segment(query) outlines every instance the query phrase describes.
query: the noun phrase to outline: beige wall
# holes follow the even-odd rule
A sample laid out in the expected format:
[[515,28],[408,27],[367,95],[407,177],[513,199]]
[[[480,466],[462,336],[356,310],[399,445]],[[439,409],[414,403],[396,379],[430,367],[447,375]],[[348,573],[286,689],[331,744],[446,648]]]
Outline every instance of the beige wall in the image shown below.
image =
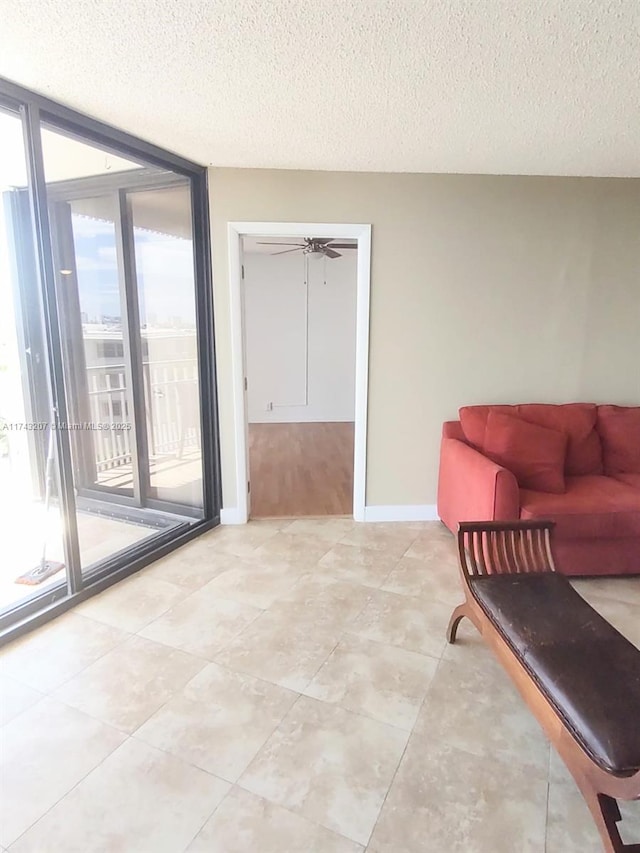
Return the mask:
[[591,400],[640,405],[640,180],[312,172],[210,169],[210,181],[224,506],[235,507],[234,460],[226,225],[228,221],[296,221],[372,223],[372,248],[367,505],[435,504],[441,422],[456,417],[458,407],[469,403]]

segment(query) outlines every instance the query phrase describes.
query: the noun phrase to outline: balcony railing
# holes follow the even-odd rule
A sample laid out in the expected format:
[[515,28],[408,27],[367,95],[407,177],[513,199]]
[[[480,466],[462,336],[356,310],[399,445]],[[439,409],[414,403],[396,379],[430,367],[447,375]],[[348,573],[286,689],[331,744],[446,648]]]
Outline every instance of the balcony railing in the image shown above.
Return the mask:
[[[200,448],[200,425],[197,360],[189,359],[143,361],[144,395],[149,454],[152,460],[168,456],[180,458],[187,450]],[[92,422],[111,426],[93,431],[95,462],[98,474],[131,463],[134,434],[130,426],[132,406],[130,391],[127,387],[125,364],[114,364],[87,367],[87,378],[90,418]]]

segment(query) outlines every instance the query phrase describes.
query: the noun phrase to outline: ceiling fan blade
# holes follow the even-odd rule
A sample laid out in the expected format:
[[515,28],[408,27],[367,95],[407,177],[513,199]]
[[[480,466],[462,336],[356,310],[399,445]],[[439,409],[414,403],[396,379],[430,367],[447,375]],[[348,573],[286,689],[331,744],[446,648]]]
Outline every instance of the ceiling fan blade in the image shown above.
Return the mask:
[[302,243],[276,242],[270,242],[256,241],[256,245],[275,245],[290,246],[294,246],[303,248],[306,245]]
[[275,256],[298,251],[306,247],[300,246],[295,247],[297,248],[287,249],[282,251],[270,253],[270,256]]
[[357,249],[357,244],[336,243],[332,242],[330,245],[332,249]]
[[326,247],[321,251],[329,258],[334,258],[341,257],[341,253],[334,251],[332,248]]
[[332,238],[306,238],[309,242],[314,243],[320,245],[325,245],[329,243],[334,239]]

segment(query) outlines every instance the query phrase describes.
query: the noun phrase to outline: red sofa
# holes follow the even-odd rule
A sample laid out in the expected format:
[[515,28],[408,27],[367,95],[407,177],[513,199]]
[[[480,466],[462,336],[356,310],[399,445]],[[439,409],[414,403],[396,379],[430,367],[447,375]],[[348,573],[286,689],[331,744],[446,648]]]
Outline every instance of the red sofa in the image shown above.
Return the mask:
[[570,575],[601,575],[640,574],[640,408],[576,403],[560,405],[540,404],[477,406],[461,407],[458,420],[443,424],[438,491],[438,512],[445,525],[454,533],[460,521],[530,519],[550,519],[557,523],[554,533],[554,551],[558,570]]

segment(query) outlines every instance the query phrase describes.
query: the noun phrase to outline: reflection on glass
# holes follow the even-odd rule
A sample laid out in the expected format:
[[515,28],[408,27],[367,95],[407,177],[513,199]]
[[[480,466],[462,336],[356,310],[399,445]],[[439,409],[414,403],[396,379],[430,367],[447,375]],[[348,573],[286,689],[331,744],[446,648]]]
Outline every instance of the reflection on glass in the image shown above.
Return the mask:
[[77,300],[77,322],[76,335],[82,351],[76,354],[76,374],[79,361],[82,365],[82,376],[78,375],[77,414],[75,420],[100,425],[99,430],[82,430],[74,443],[77,447],[78,460],[77,471],[84,487],[95,484],[103,488],[114,488],[133,494],[132,454],[131,389],[127,386],[123,326],[123,313],[117,264],[114,201],[111,197],[74,200],[69,203],[75,256],[69,260],[70,270],[63,270],[60,276],[61,287],[74,288],[74,281],[71,271],[75,265],[76,299],[68,299],[66,322],[70,323],[73,313],[73,303]]
[[0,613],[52,588],[66,585],[61,517],[58,503],[56,445],[49,425],[51,410],[44,364],[42,319],[36,292],[37,284],[32,255],[28,251],[30,233],[29,206],[22,126],[19,116],[0,111],[0,134],[2,153],[0,160],[0,540],[2,547],[0,566]]
[[149,455],[150,484],[153,495],[161,500],[202,508],[202,462],[193,250],[189,185],[130,194],[133,225],[136,273],[139,299],[140,334],[143,354],[145,401]]
[[133,170],[143,171],[139,164],[105,151],[92,145],[64,135],[53,129],[42,127],[41,133],[47,183],[121,173],[126,173],[130,176]]

